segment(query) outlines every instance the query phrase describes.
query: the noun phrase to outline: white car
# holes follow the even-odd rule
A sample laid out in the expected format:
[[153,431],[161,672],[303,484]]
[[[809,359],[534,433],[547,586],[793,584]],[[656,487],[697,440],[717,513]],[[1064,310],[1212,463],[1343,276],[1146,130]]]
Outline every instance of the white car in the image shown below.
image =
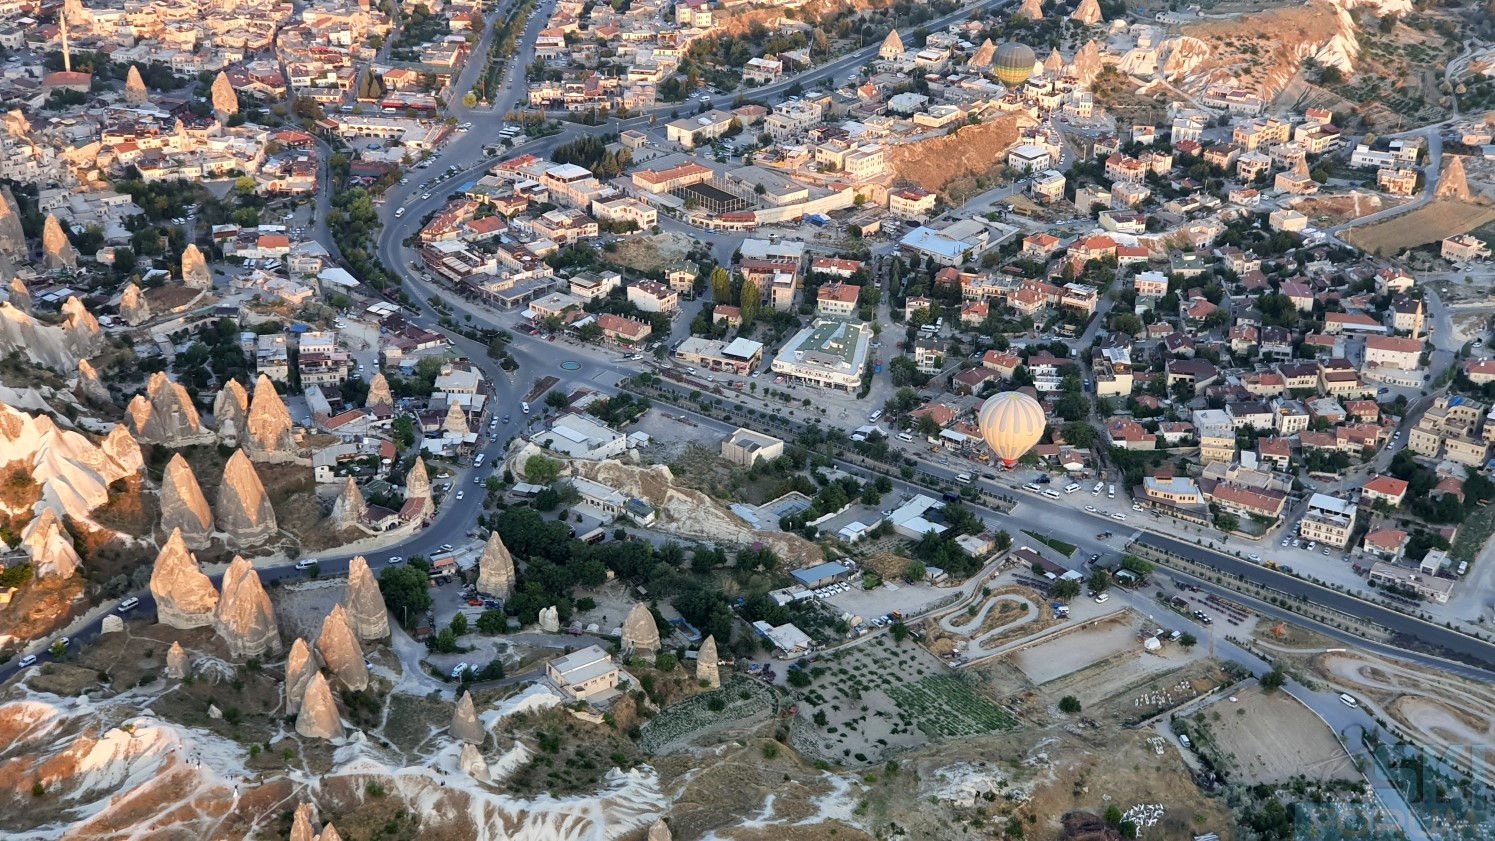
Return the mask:
[[1098,509],[1092,505],[1088,505],[1084,507],[1086,511],[1092,513],[1098,513]]
[[456,492],[455,497],[458,501],[463,500],[465,495],[465,491],[461,490]]
[[37,655],[27,655],[20,660],[18,665],[22,668],[25,668],[35,664],[38,659]]
[[403,562],[403,556],[392,556],[387,559],[387,564],[392,565],[397,565]]
[[1120,521],[1125,521],[1125,515],[1120,513],[1112,513],[1110,518]]

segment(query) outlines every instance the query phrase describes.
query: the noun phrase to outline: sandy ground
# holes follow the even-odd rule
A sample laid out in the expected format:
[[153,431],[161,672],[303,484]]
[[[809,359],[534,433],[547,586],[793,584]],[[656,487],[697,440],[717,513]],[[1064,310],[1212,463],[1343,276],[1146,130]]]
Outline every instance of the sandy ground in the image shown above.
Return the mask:
[[1393,256],[1401,249],[1438,241],[1452,235],[1469,231],[1495,220],[1495,207],[1476,205],[1453,201],[1433,201],[1419,208],[1383,221],[1345,231],[1344,240],[1372,254],[1382,254],[1387,257]]
[[1011,659],[1033,683],[1041,685],[1079,670],[1112,656],[1131,650],[1140,650],[1141,645],[1136,638],[1134,625],[1124,616],[1118,615],[1026,648],[1011,655]]
[[1235,703],[1222,698],[1206,711],[1208,728],[1215,742],[1232,762],[1231,779],[1248,784],[1281,784],[1300,774],[1319,780],[1360,779],[1342,746],[1322,720],[1285,692],[1266,693],[1256,686],[1238,693]]

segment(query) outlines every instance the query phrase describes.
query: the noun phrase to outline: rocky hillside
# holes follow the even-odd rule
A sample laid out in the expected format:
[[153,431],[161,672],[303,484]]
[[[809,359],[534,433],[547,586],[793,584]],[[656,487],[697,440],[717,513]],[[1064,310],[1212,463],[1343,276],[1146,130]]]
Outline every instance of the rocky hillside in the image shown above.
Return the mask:
[[1027,117],[1015,114],[1003,116],[980,125],[963,127],[957,134],[891,147],[890,165],[900,182],[910,183],[928,191],[940,193],[946,196],[967,194],[974,188],[974,179],[989,175],[1004,166],[1006,150],[1016,141],[1022,129],[1032,123]]

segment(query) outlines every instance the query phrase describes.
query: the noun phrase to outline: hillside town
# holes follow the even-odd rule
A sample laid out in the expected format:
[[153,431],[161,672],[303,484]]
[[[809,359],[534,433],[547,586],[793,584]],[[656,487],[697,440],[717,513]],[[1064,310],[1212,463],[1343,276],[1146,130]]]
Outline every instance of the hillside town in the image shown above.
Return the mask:
[[[1323,831],[1333,802],[1389,840],[1480,837],[1494,825],[1486,764],[1495,662],[1495,358],[1495,18],[1395,0],[1150,8],[1108,0],[755,3],[744,0],[448,0],[436,3],[64,0],[0,5],[0,726],[18,735],[0,760],[0,800],[19,838],[106,838],[117,832],[328,841],[371,838],[667,839],[893,837],[1280,839]],[[1411,772],[1461,796],[1429,799],[1404,780]]]

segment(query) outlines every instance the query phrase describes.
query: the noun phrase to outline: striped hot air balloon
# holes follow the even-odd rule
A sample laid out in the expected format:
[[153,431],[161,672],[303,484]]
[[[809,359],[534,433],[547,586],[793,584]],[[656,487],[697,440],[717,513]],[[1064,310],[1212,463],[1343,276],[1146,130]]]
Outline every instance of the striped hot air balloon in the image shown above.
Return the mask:
[[1037,60],[1034,50],[1026,44],[1015,42],[1007,42],[998,47],[993,57],[992,72],[1000,81],[1009,87],[1016,87],[1026,81],[1033,74]]

